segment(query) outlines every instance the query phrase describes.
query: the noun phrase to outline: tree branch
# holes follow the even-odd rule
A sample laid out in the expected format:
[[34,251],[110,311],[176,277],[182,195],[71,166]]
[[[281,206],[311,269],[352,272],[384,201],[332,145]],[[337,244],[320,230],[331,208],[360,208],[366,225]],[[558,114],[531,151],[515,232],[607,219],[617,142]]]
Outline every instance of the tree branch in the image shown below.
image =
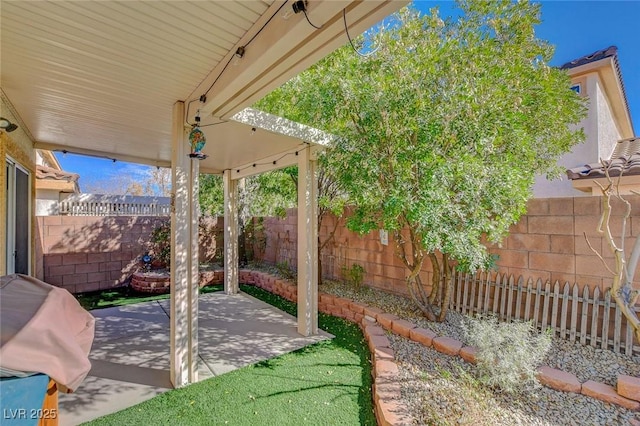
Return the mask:
[[583,234],[587,243],[589,247],[602,262],[604,266],[612,275],[616,275],[616,273],[614,272],[609,268],[601,254],[592,246],[586,234],[586,232],[583,233]]

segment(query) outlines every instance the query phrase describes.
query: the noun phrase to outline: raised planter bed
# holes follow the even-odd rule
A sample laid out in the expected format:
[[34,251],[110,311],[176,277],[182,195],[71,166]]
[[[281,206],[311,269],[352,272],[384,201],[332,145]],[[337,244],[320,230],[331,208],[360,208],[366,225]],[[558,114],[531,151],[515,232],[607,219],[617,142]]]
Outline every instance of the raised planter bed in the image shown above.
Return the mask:
[[[135,272],[131,277],[130,286],[135,291],[144,293],[161,294],[170,292],[170,272],[165,269],[160,270],[144,271]],[[223,270],[203,269],[199,273],[199,286],[203,287],[207,285],[218,284],[223,283]]]

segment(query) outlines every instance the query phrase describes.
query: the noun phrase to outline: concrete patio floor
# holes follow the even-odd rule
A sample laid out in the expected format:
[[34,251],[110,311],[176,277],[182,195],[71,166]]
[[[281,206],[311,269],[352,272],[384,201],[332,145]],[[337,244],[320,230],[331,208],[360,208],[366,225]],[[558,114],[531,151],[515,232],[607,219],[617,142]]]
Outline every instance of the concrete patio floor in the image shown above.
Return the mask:
[[[76,425],[126,408],[151,398],[172,388],[169,377],[169,299],[91,311],[96,319],[96,333],[90,356],[92,369],[80,388],[73,394],[59,394],[60,426]],[[316,336],[304,337],[297,333],[297,324],[294,317],[246,294],[229,295],[219,292],[199,296],[199,380],[204,380],[244,366],[277,356],[332,337],[324,332]]]

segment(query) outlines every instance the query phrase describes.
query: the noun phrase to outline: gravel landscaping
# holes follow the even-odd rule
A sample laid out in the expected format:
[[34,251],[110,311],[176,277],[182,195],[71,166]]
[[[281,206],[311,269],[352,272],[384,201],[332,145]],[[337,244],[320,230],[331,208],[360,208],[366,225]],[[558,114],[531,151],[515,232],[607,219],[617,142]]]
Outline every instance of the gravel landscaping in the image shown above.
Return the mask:
[[473,375],[473,366],[465,362],[460,358],[448,356],[402,337],[392,334],[388,336],[395,352],[400,372],[402,399],[413,415],[417,424],[444,425],[627,425],[632,418],[640,419],[636,413],[613,404],[608,404],[579,394],[562,392],[544,387],[528,390],[516,395],[501,394],[478,384]]
[[[451,357],[391,333],[390,338],[400,369],[403,401],[409,408],[419,424],[555,425],[608,425],[615,424],[628,425],[631,418],[640,421],[640,414],[578,394],[562,392],[543,387],[525,391],[517,396],[502,394],[480,385],[474,377],[474,367],[457,357]],[[544,364],[576,375],[581,382],[592,380],[614,385],[618,374],[640,376],[640,355],[632,357],[586,346],[554,337],[551,348],[545,359]],[[450,311],[445,323],[433,323],[426,320],[407,298],[368,288],[357,291],[338,282],[325,281],[321,287],[321,291],[376,307],[434,331],[438,335],[451,337],[464,342],[463,315]]]

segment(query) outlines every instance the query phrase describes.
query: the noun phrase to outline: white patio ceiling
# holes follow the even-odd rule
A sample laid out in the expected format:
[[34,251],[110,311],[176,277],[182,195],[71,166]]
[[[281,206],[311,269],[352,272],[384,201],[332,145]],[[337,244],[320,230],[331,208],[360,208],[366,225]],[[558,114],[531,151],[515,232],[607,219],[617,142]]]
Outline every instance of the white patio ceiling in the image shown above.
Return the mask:
[[[342,12],[345,8],[351,35],[359,34],[408,2],[387,0],[357,1],[311,0],[308,4],[308,18],[321,29],[312,28],[302,14],[291,14],[291,1],[258,0],[254,1],[46,1],[2,0],[0,6],[1,28],[1,87],[39,148],[90,154],[167,167],[171,160],[172,107],[177,100],[191,102],[188,121],[192,122],[196,110],[202,110],[202,123],[228,122],[204,128],[209,142],[203,152],[211,157],[200,164],[203,171],[214,172],[233,168],[296,148],[301,140],[249,124],[234,122],[231,117],[347,41]],[[244,58],[232,60],[239,46],[247,46]],[[197,101],[206,92],[206,102]],[[250,127],[258,127],[253,137]]]

